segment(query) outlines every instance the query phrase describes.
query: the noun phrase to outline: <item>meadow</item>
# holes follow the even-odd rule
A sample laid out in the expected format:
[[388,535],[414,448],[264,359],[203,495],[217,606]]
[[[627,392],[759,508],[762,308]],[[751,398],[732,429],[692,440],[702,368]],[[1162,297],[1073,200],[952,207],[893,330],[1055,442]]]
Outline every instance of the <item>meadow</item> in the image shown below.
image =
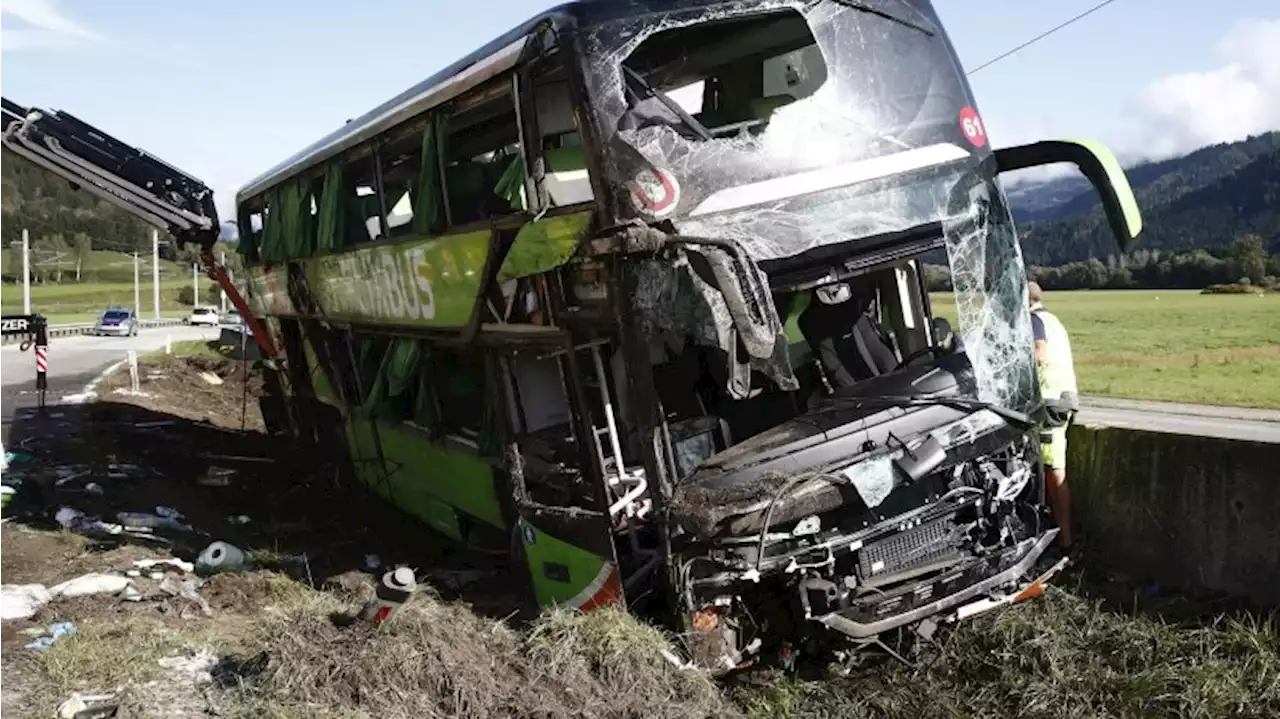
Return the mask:
[[[1083,394],[1142,399],[1254,407],[1280,408],[1280,294],[1254,295],[1202,295],[1193,290],[1083,290],[1046,293],[1045,306],[1062,320],[1070,335],[1079,387]],[[955,322],[955,308],[951,295],[931,294],[934,312]]]

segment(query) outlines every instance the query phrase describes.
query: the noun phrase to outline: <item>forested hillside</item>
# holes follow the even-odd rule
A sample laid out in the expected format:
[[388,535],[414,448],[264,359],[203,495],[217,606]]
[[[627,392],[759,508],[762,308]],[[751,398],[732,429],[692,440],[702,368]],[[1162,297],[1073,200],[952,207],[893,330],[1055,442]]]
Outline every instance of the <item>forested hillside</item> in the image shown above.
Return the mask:
[[[1272,132],[1239,142],[1207,147],[1179,158],[1136,166],[1127,171],[1144,216],[1144,231],[1139,243],[1140,249],[1168,251],[1217,248],[1231,244],[1236,238],[1249,234],[1258,235],[1271,252],[1280,250],[1280,132]],[[1091,188],[1071,189],[1081,184],[1079,178],[1063,178],[1037,187],[1019,189],[1010,193],[1028,265],[1056,265],[1095,258],[1105,259],[1117,254],[1113,238],[1104,222],[1096,194]]]
[[[0,167],[0,230],[3,242],[3,278],[5,282],[18,281],[21,275],[20,242],[24,228],[30,233],[33,281],[39,283],[92,282],[132,282],[132,255],[135,251],[148,261],[152,253],[152,228],[126,212],[83,191],[73,190],[68,182],[5,150]],[[194,248],[179,251],[166,241],[171,239],[162,231],[162,272],[187,273],[197,254]],[[239,260],[235,252],[228,252],[228,260]]]

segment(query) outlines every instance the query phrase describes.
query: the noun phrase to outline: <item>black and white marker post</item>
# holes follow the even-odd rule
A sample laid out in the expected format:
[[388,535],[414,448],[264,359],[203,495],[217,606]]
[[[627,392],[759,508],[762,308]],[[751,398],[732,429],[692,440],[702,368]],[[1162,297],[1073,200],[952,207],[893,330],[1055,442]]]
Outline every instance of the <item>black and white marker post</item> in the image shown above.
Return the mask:
[[0,321],[0,331],[5,335],[27,335],[27,339],[20,345],[20,351],[26,351],[34,345],[36,364],[36,388],[38,395],[38,406],[42,411],[46,406],[46,397],[48,385],[47,375],[48,371],[48,335],[46,318],[38,314],[4,316]]

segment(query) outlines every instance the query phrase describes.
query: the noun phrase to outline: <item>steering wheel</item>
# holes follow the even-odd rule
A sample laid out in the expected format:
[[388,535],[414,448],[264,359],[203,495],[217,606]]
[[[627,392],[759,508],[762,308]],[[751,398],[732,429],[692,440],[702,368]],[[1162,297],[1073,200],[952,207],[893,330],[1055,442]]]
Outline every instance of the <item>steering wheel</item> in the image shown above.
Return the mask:
[[928,353],[934,355],[935,359],[946,352],[946,348],[936,345],[931,345],[922,348],[908,355],[896,366],[894,371],[901,370],[916,359]]

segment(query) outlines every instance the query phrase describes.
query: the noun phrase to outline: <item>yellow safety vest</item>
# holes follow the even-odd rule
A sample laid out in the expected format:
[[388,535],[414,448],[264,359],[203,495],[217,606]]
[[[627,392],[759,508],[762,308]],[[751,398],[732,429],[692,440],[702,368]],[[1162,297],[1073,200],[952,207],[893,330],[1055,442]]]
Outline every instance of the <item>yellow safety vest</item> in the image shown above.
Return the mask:
[[1042,398],[1060,398],[1066,391],[1078,395],[1077,385],[1070,342],[1067,331],[1058,318],[1040,305],[1031,308],[1031,313],[1040,319],[1044,326],[1046,347],[1046,358],[1044,364],[1038,364],[1037,369]]

